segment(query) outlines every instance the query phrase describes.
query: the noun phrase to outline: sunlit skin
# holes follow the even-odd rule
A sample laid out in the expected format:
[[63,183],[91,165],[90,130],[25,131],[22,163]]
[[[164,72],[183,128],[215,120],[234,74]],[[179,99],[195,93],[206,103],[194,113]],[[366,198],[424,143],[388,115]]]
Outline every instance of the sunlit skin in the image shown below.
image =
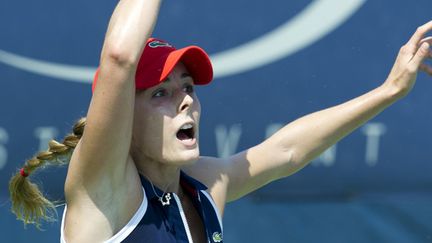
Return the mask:
[[[189,165],[198,160],[199,156],[198,134],[200,113],[201,111],[200,103],[194,91],[193,79],[183,64],[179,62],[164,82],[157,86],[141,91],[137,91],[135,103],[132,144],[131,149],[131,154],[139,172],[145,176],[163,189],[176,191],[178,185],[174,185],[179,173],[179,167],[185,165]],[[194,134],[194,138],[183,141],[177,138],[177,133],[182,125],[187,123],[193,124]],[[172,183],[173,187],[167,189]]]

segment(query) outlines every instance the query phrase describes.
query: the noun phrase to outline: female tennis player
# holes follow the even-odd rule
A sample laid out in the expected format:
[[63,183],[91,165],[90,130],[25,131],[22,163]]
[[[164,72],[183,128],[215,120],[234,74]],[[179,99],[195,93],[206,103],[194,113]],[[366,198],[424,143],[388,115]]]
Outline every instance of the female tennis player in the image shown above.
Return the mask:
[[291,175],[305,166],[316,156],[408,93],[414,85],[418,69],[432,75],[432,68],[425,64],[425,59],[432,57],[430,49],[431,37],[425,38],[426,33],[432,29],[432,22],[422,25],[401,49],[389,76],[381,86],[361,96],[342,104],[303,117],[287,125],[262,143],[226,159],[199,156],[199,137],[200,103],[194,91],[194,85],[208,84],[212,79],[212,67],[207,55],[200,47],[191,46],[177,50],[168,42],[150,37],[159,11],[161,0],[121,0],[116,7],[109,24],[101,55],[100,65],[93,84],[93,95],[86,118],[80,119],[63,142],[51,141],[48,150],[38,154],[28,161],[11,180],[10,189],[14,213],[26,223],[40,224],[40,220],[51,220],[55,209],[53,203],[47,200],[34,184],[30,182],[28,176],[47,164],[70,162],[65,185],[66,206],[62,217],[61,242],[223,242],[221,220],[226,202],[238,199],[272,181]]

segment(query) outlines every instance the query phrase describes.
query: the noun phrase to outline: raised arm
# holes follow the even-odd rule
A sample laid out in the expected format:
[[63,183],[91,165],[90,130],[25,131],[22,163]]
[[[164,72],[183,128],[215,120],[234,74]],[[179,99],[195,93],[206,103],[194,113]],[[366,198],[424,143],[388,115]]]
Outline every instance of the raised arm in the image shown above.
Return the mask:
[[[25,162],[23,166],[10,180],[9,187],[12,204],[12,211],[25,223],[33,223],[40,227],[41,220],[52,220],[56,213],[55,205],[45,197],[36,184],[32,183],[29,176],[39,169],[49,165],[57,165],[71,161],[65,185],[65,194],[69,209],[67,215],[73,215],[70,220],[87,219],[80,222],[76,236],[88,235],[95,239],[103,239],[97,237],[92,227],[96,225],[100,228],[95,232],[100,235],[107,236],[127,219],[133,209],[130,205],[139,205],[142,192],[136,170],[128,156],[131,139],[135,89],[134,79],[136,67],[144,46],[155,24],[161,0],[120,0],[111,18],[101,54],[99,77],[89,109],[87,119],[83,118],[75,124],[72,134],[67,135],[62,142],[50,141],[48,150],[40,152]],[[68,231],[75,224],[69,224]],[[123,218],[115,217],[123,214]],[[127,212],[121,214],[122,209]],[[138,185],[133,188],[134,183]],[[132,195],[124,200],[128,195]]]
[[432,29],[432,21],[419,28],[407,43],[401,49],[394,65],[386,81],[379,87],[359,97],[337,106],[307,115],[287,125],[264,142],[248,150],[229,158],[225,163],[224,174],[226,174],[227,188],[227,201],[236,199],[276,179],[291,175],[305,166],[322,152],[382,111],[387,107],[406,95],[411,89],[415,83],[417,72],[420,69],[432,75],[432,69],[424,63],[425,58],[432,57],[430,50],[431,38],[424,38],[425,34]]
[[90,195],[105,194],[104,201],[111,196],[121,197],[122,193],[126,193],[125,182],[128,174],[126,170],[130,171],[133,166],[128,161],[128,157],[131,140],[135,93],[135,71],[146,41],[150,36],[156,21],[161,0],[121,0],[116,7],[110,20],[102,50],[97,84],[95,88],[88,112],[84,133],[73,154],[70,163],[65,188],[66,197],[68,204],[89,196],[94,200],[99,200]]

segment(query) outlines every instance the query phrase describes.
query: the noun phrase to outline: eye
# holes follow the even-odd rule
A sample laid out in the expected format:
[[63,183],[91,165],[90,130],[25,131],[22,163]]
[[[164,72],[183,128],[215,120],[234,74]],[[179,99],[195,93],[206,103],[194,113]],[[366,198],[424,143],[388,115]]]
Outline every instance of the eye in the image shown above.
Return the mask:
[[152,95],[152,97],[158,98],[156,97],[162,97],[167,95],[167,91],[164,89],[158,89],[154,91]]
[[184,91],[189,94],[195,93],[194,92],[194,86],[191,84],[185,84]]

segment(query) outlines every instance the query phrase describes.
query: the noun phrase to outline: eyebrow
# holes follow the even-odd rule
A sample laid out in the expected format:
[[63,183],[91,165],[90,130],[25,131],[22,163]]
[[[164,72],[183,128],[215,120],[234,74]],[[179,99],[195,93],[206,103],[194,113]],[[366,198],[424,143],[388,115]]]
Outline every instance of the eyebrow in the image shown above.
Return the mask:
[[[181,79],[193,77],[188,73],[184,73],[181,75]],[[171,81],[169,77],[168,77],[162,82],[167,82]]]

